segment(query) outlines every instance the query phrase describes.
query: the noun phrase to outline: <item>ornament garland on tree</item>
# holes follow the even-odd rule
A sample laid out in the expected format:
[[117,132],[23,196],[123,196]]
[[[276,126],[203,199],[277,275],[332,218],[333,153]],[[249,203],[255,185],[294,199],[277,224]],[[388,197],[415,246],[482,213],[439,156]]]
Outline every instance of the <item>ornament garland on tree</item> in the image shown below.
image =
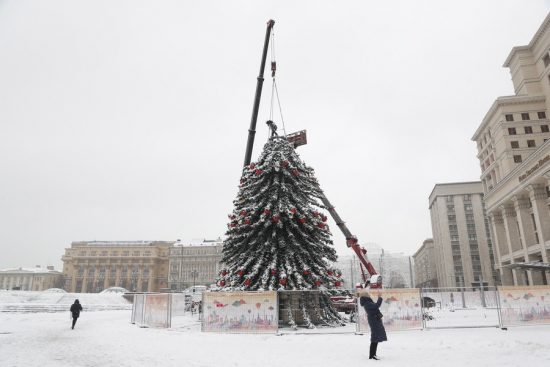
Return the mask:
[[[321,290],[321,297],[316,308],[315,319],[322,319],[325,324],[340,324],[341,320],[338,314],[332,307],[324,291],[333,288],[338,280],[329,264],[337,259],[336,253],[332,245],[331,235],[324,215],[319,211],[325,209],[321,202],[322,191],[314,175],[314,170],[303,163],[290,143],[283,137],[274,137],[267,142],[257,162],[251,164],[244,168],[240,186],[228,227],[227,238],[224,242],[222,262],[227,266],[227,273],[221,273],[217,283],[222,290],[245,290],[249,291],[262,290]],[[310,320],[310,308],[303,306],[304,320]]]

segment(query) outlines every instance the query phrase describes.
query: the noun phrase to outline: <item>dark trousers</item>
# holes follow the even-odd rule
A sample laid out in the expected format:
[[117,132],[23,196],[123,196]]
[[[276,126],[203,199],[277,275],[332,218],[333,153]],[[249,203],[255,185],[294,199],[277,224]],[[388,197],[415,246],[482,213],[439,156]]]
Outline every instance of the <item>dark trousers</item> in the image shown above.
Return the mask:
[[378,342],[371,342],[370,347],[369,359],[375,356],[376,356]]
[[74,329],[74,327],[77,321],[78,317],[73,317],[72,325],[72,329]]

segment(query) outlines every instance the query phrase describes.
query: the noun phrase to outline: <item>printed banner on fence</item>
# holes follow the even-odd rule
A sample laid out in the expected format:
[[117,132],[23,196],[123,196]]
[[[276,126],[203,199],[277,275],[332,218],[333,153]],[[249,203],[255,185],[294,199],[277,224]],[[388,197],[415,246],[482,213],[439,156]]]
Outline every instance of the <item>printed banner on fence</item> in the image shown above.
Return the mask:
[[538,324],[550,324],[550,286],[504,286],[498,288],[501,306],[501,321],[503,326]]
[[203,295],[203,308],[202,331],[213,332],[244,333],[276,333],[278,328],[278,319],[277,296],[277,292],[205,292]]
[[[383,300],[380,310],[383,315],[383,323],[386,330],[390,331],[422,329],[422,317],[420,295],[419,289],[383,289],[379,291]],[[377,302],[377,298],[378,290],[364,290],[359,292],[358,305],[358,332],[369,332],[370,330],[368,323],[367,315],[364,308],[360,304],[360,297],[370,295],[374,302]]]
[[170,314],[169,316],[170,294],[145,294],[145,300],[144,323],[146,326],[153,327],[165,328],[170,327]]

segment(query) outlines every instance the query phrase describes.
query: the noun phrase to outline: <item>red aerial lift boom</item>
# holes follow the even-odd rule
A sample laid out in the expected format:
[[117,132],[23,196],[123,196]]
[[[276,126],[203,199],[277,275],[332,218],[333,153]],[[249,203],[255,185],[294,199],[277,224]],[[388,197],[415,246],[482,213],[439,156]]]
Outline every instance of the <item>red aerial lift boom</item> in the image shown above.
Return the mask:
[[[357,237],[352,234],[338,214],[333,206],[323,193],[321,200],[345,237],[347,246],[353,250],[357,256],[361,264],[361,269],[364,282],[360,287],[378,288],[382,288],[382,278],[376,271],[366,254],[367,250],[359,245]],[[250,164],[253,146],[259,106],[264,78],[263,78],[270,35],[272,29],[275,23],[275,20],[268,20],[259,75],[257,79],[257,84],[250,127],[245,154],[244,167]],[[289,142],[293,143],[295,148],[301,145],[307,144],[306,130],[303,130],[296,133],[285,135]],[[268,121],[268,124],[271,129],[273,134],[276,135],[276,127],[272,121]],[[276,66],[275,62],[271,62],[272,76],[275,77]],[[370,276],[369,278],[365,273],[365,268]]]

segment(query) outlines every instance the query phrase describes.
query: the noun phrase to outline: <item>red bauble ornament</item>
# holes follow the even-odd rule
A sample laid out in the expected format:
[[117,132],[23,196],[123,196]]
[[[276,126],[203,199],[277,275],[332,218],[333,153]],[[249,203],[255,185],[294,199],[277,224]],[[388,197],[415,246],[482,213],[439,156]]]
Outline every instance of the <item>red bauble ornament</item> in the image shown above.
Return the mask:
[[220,286],[223,287],[225,286],[225,281],[223,280],[222,279],[219,283]]
[[244,223],[247,225],[250,225],[251,223],[250,219],[245,219]]
[[330,276],[334,275],[333,274],[333,272],[331,271],[327,271],[327,275]]
[[314,217],[318,217],[319,215],[319,213],[315,211],[312,213]]
[[319,280],[317,280],[316,279],[315,284],[317,287],[321,285],[323,283]]
[[232,228],[236,227],[236,223],[231,223],[230,226]]
[[321,216],[322,221],[325,222],[327,221],[327,217],[323,215],[324,216]]
[[337,277],[340,278],[342,274],[340,273],[336,274]]
[[299,173],[298,169],[294,169],[293,168],[292,173],[294,176],[298,176],[299,174]]
[[303,274],[306,276],[311,274],[309,270],[304,270]]
[[268,215],[272,212],[268,209],[265,209],[264,212],[265,215]]
[[325,225],[324,223],[320,223],[319,222],[318,227],[322,229],[323,227],[324,229]]
[[340,287],[341,286],[341,282],[340,281],[336,281],[335,284],[336,287]]
[[238,270],[237,273],[238,276],[242,277],[244,275],[244,271],[242,270]]
[[249,169],[254,169],[255,167],[255,163],[251,163],[249,167],[251,168]]
[[278,223],[280,218],[279,217],[278,215],[274,215],[272,218],[272,220],[274,223]]
[[251,284],[251,281],[248,277],[246,280],[245,278],[244,284],[247,286]]
[[260,169],[257,169],[255,172],[256,175],[258,176],[262,174],[264,172]]
[[241,216],[246,216],[247,212],[246,210],[242,210],[240,213]]
[[271,269],[271,273],[272,275],[276,275],[277,273],[277,269]]
[[305,224],[306,220],[305,218],[301,218],[300,217],[299,222],[303,224],[304,222]]
[[227,275],[227,271],[226,270],[222,270],[221,272],[221,276],[226,276]]
[[289,164],[290,163],[286,160],[285,160],[281,162],[281,166],[286,168]]
[[284,286],[285,285],[287,284],[287,278],[283,278],[279,280],[279,283]]
[[293,215],[294,214],[297,212],[297,209],[295,208],[291,208],[290,211]]

